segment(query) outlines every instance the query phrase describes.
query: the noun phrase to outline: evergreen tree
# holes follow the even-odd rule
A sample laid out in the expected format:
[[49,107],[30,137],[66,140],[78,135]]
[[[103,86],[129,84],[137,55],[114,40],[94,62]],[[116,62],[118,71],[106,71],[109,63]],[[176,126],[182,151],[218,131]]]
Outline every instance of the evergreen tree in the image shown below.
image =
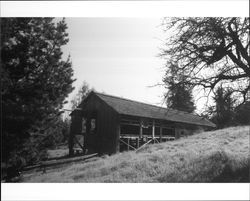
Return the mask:
[[235,101],[232,97],[232,90],[228,89],[224,89],[221,85],[216,91],[214,96],[213,98],[215,102],[216,105],[215,106],[214,116],[212,118],[213,122],[217,124],[218,128],[222,128],[228,126],[232,124],[234,120],[234,105]]
[[46,130],[53,124],[60,114],[60,111],[68,94],[73,90],[72,85],[74,80],[72,79],[73,73],[71,62],[69,56],[66,60],[62,59],[62,52],[61,47],[69,42],[68,35],[66,32],[67,26],[64,19],[56,23],[52,18],[1,18],[1,84],[2,88],[1,92],[2,100],[2,136],[3,142],[2,151],[4,160],[10,159],[12,155],[26,157],[27,153],[27,142],[29,142],[34,149],[38,144],[31,136],[42,136],[46,137]]
[[250,125],[250,101],[249,101],[245,102],[246,103],[240,105],[235,108],[235,122],[241,125]]
[[73,110],[78,107],[81,102],[85,99],[92,90],[93,90],[95,89],[90,89],[88,84],[86,84],[88,83],[84,81],[80,87],[79,88],[76,95],[73,98],[70,102],[71,102],[71,110]]
[[192,90],[188,83],[187,78],[184,74],[178,74],[175,69],[179,66],[170,62],[169,64],[168,62],[168,68],[166,72],[164,79],[163,77],[163,82],[164,82],[168,91],[165,95],[167,106],[169,108],[175,109],[192,113],[195,109],[195,106],[193,100],[192,94]]

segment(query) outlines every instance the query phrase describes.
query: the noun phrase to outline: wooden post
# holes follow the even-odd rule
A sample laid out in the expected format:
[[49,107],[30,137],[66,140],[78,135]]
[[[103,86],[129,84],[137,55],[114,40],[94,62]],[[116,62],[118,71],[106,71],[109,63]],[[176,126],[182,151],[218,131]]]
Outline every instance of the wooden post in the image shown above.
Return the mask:
[[154,140],[155,136],[155,120],[153,120],[152,124],[153,122],[152,127],[152,137]]
[[140,145],[139,141],[140,143],[140,138],[137,138],[137,149],[138,149]]
[[74,116],[72,116],[71,119],[70,131],[68,143],[69,151],[69,156],[73,156],[74,154],[74,148],[73,150],[74,144],[74,138],[73,123],[72,123],[74,120]]
[[120,122],[118,122],[117,127],[116,136],[117,134],[116,139],[116,153],[119,152],[120,152]]
[[128,138],[127,143],[128,144],[127,147],[127,151],[129,151],[130,139],[131,138]]
[[154,145],[155,142],[155,120],[153,120],[152,125],[152,141]]
[[73,145],[74,147],[74,134],[71,132],[70,131],[68,143],[69,151],[69,156],[73,156],[74,154]]
[[174,127],[175,138],[178,139],[179,137],[179,129],[175,128]]
[[139,136],[141,140],[143,134],[142,123],[142,119],[140,119],[140,133]]
[[89,117],[87,117],[86,120],[86,132],[84,138],[84,148],[86,153],[86,149],[88,149],[89,134],[90,133],[91,125],[91,121]]
[[160,127],[160,142],[162,142],[162,129],[164,128]]

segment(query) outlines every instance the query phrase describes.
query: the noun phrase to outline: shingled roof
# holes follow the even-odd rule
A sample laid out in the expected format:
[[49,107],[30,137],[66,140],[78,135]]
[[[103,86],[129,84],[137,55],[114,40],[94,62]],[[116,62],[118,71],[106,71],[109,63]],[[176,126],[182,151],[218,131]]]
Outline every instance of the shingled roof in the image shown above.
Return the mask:
[[211,127],[215,127],[215,124],[204,118],[197,115],[181,111],[166,108],[135,101],[123,98],[113,96],[95,92],[92,92],[95,94],[101,99],[105,102],[116,111],[120,114],[135,116],[150,118],[157,119],[166,120],[170,121],[190,124]]

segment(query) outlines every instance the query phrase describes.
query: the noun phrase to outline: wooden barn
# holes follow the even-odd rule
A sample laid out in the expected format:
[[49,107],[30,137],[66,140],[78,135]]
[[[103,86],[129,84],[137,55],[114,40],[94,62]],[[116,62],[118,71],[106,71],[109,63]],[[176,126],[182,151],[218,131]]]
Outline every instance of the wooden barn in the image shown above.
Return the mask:
[[[85,100],[80,104],[78,108],[71,113],[71,129],[69,143],[69,151],[71,155],[74,153],[73,148],[74,144],[76,143],[87,153],[111,154],[125,150],[137,150],[149,143],[157,143],[176,139],[182,136],[190,135],[197,130],[207,130],[215,127],[214,124],[206,119],[194,114],[184,112],[151,105],[135,101],[95,92],[91,92]],[[83,139],[81,143],[77,138],[76,135],[82,135]]]

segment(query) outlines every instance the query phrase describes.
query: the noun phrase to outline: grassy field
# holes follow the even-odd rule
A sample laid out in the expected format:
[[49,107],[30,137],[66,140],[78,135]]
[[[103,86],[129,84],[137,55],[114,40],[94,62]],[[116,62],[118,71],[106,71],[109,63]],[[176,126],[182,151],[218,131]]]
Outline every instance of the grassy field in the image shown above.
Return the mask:
[[146,146],[137,153],[131,151],[93,160],[86,163],[82,162],[75,163],[69,166],[63,167],[49,171],[45,173],[38,173],[38,172],[23,176],[23,182],[249,182],[250,161],[249,150],[249,139],[250,127],[232,127],[226,129],[196,134],[192,136],[174,141]]

